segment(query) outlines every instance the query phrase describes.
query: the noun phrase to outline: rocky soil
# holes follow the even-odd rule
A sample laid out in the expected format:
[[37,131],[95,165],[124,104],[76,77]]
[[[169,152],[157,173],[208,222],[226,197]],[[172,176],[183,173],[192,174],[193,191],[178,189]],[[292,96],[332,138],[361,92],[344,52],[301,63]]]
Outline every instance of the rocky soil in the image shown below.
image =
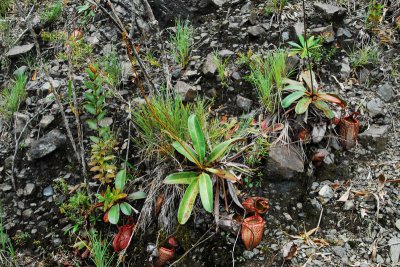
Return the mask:
[[[238,234],[216,230],[211,216],[198,208],[194,217],[186,226],[179,227],[175,235],[181,246],[175,261],[185,254],[174,266],[398,266],[400,253],[400,144],[399,121],[400,111],[400,58],[399,33],[395,28],[395,19],[399,14],[400,6],[393,3],[389,5],[383,22],[374,31],[366,27],[365,18],[369,1],[328,1],[324,3],[306,1],[307,27],[312,34],[325,34],[325,47],[335,47],[335,54],[328,60],[323,60],[314,68],[321,86],[341,95],[353,110],[358,110],[361,127],[358,142],[355,148],[344,150],[339,145],[332,125],[320,120],[322,135],[313,131],[311,141],[307,143],[275,146],[270,148],[269,155],[258,167],[258,175],[240,191],[243,196],[262,196],[269,199],[271,208],[265,216],[266,227],[261,244],[252,250],[245,250]],[[71,145],[59,107],[54,97],[54,89],[66,96],[69,73],[68,62],[55,57],[57,48],[40,41],[43,59],[40,64],[28,64],[27,57],[37,57],[33,40],[28,31],[14,45],[3,49],[8,66],[0,71],[0,85],[5,86],[15,70],[26,70],[32,78],[27,85],[28,97],[10,121],[0,117],[0,193],[3,210],[4,227],[11,238],[25,232],[29,236],[14,246],[22,266],[91,266],[91,262],[74,255],[72,246],[74,241],[63,233],[72,224],[60,213],[58,204],[63,196],[57,195],[54,180],[62,177],[71,189],[82,182],[81,170]],[[268,1],[217,0],[207,1],[149,1],[158,24],[154,24],[145,16],[138,19],[133,37],[141,55],[151,52],[163,66],[158,68],[146,63],[151,78],[157,89],[169,76],[175,91],[188,101],[197,101],[199,95],[214,100],[214,108],[219,115],[242,116],[253,116],[260,113],[261,105],[254,88],[245,78],[249,71],[235,63],[238,53],[267,51],[276,48],[289,48],[288,41],[297,41],[297,34],[304,32],[302,2],[289,1],[281,13],[263,14]],[[108,54],[112,47],[116,48],[122,68],[122,80],[118,90],[120,99],[116,98],[107,106],[111,113],[104,123],[114,124],[120,149],[117,154],[125,158],[129,131],[128,114],[128,103],[133,106],[143,101],[136,87],[123,42],[114,24],[100,9],[96,9],[96,14],[90,21],[83,37],[94,49],[92,57]],[[178,16],[188,16],[195,28],[194,37],[195,43],[188,68],[183,70],[175,64],[168,52],[169,31]],[[157,241],[157,226],[151,225],[146,233],[134,238],[125,266],[145,265],[151,256],[151,248]],[[70,20],[77,17],[76,6],[83,4],[70,1],[64,6],[62,18],[52,25],[41,25],[37,13],[33,13],[29,22],[37,33],[44,29],[63,29],[70,32],[77,26]],[[379,48],[379,59],[376,64],[353,68],[349,58],[350,50],[373,41]],[[216,67],[211,57],[212,51],[218,51],[221,58],[229,58],[227,88],[222,88],[216,74]],[[126,26],[131,27],[131,1],[115,0],[116,11]],[[86,75],[83,69],[90,60],[89,56],[80,67],[74,68],[73,81],[78,88],[83,88]],[[18,26],[12,34],[18,37],[30,24],[19,22],[22,16],[15,11],[8,18]],[[74,114],[66,101],[63,108],[75,139]],[[139,164],[137,152],[131,145],[128,155],[131,164]],[[316,151],[324,154],[323,162],[316,162],[311,160]],[[84,146],[89,148],[89,129],[85,128]],[[140,166],[140,175],[151,175],[151,169]],[[111,237],[117,232],[117,227],[104,227]],[[303,63],[298,57],[287,63],[296,66]],[[91,181],[91,190],[96,190],[98,185]],[[12,176],[15,181],[16,190],[13,189]]]

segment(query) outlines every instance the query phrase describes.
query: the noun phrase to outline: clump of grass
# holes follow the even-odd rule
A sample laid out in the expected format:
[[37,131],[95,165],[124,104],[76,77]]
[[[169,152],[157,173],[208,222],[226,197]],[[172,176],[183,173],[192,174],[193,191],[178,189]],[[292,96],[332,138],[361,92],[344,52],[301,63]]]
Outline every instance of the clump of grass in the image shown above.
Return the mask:
[[363,67],[370,64],[373,65],[373,64],[377,64],[379,60],[379,50],[377,46],[372,44],[368,44],[358,49],[354,49],[349,53],[349,57],[350,63],[353,68],[356,68]]
[[11,264],[8,266],[12,266],[12,262],[14,261],[15,257],[15,251],[10,239],[7,234],[4,228],[3,219],[3,207],[1,202],[0,205],[0,254],[0,262],[3,264]]
[[227,74],[226,68],[227,68],[229,57],[228,57],[224,59],[219,55],[217,51],[214,51],[213,54],[214,63],[217,67],[217,70],[218,76],[221,82],[221,84],[223,87],[227,87],[228,86],[226,78]]
[[102,76],[104,80],[104,82],[108,84],[112,89],[116,89],[120,83],[122,75],[122,68],[118,58],[118,55],[114,49],[111,52],[105,55],[99,59],[99,65],[103,71]]
[[273,5],[275,12],[282,12],[284,7],[285,7],[286,3],[287,5],[288,0],[272,0]]
[[286,63],[287,53],[282,50],[277,50],[273,52],[270,52],[263,56],[259,55],[253,55],[250,59],[249,64],[251,72],[248,79],[256,88],[263,105],[268,112],[273,113],[279,105],[279,103],[283,86],[283,80],[287,75]]
[[58,1],[46,10],[42,12],[41,17],[41,21],[46,24],[49,23],[56,22],[54,21],[58,20],[62,13],[62,10],[63,6],[62,1]]
[[187,19],[183,22],[178,18],[175,25],[175,32],[170,35],[170,40],[172,52],[174,58],[176,62],[182,66],[184,69],[188,64],[192,46],[193,42],[193,28]]
[[[155,158],[159,160],[163,159],[167,156],[174,156],[174,149],[172,145],[173,140],[170,136],[157,121],[149,110],[147,106],[143,104],[136,109],[132,111],[132,120],[137,125],[140,135],[140,137],[134,140],[134,141],[138,147],[143,158]],[[188,140],[189,138],[187,131],[187,121],[191,113],[195,113],[204,126],[204,123],[208,117],[206,101],[198,101],[194,103],[185,104],[179,97],[168,97],[165,95],[155,95],[150,101],[150,105],[156,114],[169,128],[174,134],[183,140]]]
[[4,17],[7,13],[9,7],[12,1],[13,0],[1,0],[0,5],[0,17]]
[[4,114],[7,117],[11,117],[18,109],[21,102],[25,101],[27,93],[25,89],[25,85],[27,80],[27,75],[23,73],[18,73],[15,80],[12,85],[5,88],[2,93],[1,97],[0,109],[0,113]]
[[88,236],[90,243],[90,249],[91,257],[90,257],[96,267],[118,266],[120,264],[114,265],[112,265],[113,261],[115,255],[110,256],[108,250],[109,242],[106,241],[108,240],[102,240],[101,233],[100,235],[94,230],[92,230],[88,232]]
[[383,15],[384,10],[384,6],[380,1],[372,0],[371,0],[368,6],[367,16],[366,21],[369,26],[373,26],[378,24],[380,21]]

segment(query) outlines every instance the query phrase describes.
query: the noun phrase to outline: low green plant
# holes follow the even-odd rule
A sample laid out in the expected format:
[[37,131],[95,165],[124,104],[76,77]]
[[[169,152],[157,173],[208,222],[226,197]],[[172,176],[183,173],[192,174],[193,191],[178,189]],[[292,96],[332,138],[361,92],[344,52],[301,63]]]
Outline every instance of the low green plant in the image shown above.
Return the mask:
[[[181,140],[172,142],[172,144],[176,151],[183,155],[189,161],[195,164],[196,170],[178,172],[169,175],[165,178],[164,183],[169,184],[187,184],[188,186],[180,203],[178,211],[178,220],[180,224],[185,224],[189,218],[192,212],[194,204],[198,194],[200,194],[200,198],[204,209],[209,212],[213,212],[213,185],[212,178],[216,180],[217,188],[219,184],[225,182],[221,179],[227,180],[234,183],[240,180],[233,172],[234,164],[227,164],[223,161],[233,144],[242,140],[241,138],[234,138],[220,143],[209,150],[207,148],[205,137],[200,123],[196,115],[192,114],[188,120],[188,130],[193,144],[191,145]],[[216,197],[219,197],[219,193],[217,190]]]
[[88,247],[90,251],[90,259],[92,260],[96,267],[105,267],[118,266],[119,264],[116,265],[112,263],[115,257],[115,254],[114,254],[110,256],[109,253],[109,243],[111,243],[106,240],[102,240],[101,234],[99,234],[93,229],[88,232],[89,243],[90,242]]
[[6,87],[1,94],[0,99],[1,100],[0,107],[0,112],[6,117],[10,117],[18,110],[20,103],[26,100],[27,93],[25,87],[27,80],[27,75],[24,73],[17,73],[15,79],[10,86]]
[[[69,40],[66,42],[66,46],[70,49],[71,56],[71,60],[74,67],[76,67],[80,68],[87,63],[88,59],[90,59],[93,54],[93,46],[85,41],[84,39],[80,39],[78,40]],[[67,61],[68,59],[68,54],[66,51],[62,51],[57,54],[57,58]]]
[[353,49],[349,54],[349,59],[350,63],[353,68],[358,68],[363,67],[367,65],[374,65],[378,63],[379,59],[379,49],[376,45],[372,44],[368,44],[358,49]]
[[226,69],[229,61],[229,57],[228,57],[224,59],[219,55],[217,51],[214,51],[213,56],[214,64],[216,65],[217,69],[218,76],[220,80],[222,87],[227,87],[228,85],[226,77],[227,77],[227,71]]
[[305,59],[308,55],[312,58],[313,58],[313,53],[319,49],[322,45],[322,39],[320,38],[315,38],[314,36],[310,36],[306,42],[303,35],[298,35],[299,43],[297,43],[290,41],[289,44],[292,47],[289,53],[289,56],[295,55],[299,55],[301,59]]
[[[147,106],[143,104],[132,110],[132,119],[139,131],[139,137],[133,140],[138,149],[143,159],[153,159],[162,160],[174,154],[174,150],[171,144],[172,139],[170,135],[164,131],[163,127],[156,120]],[[179,96],[173,95],[169,97],[165,94],[158,94],[149,100],[149,104],[159,118],[167,123],[175,135],[182,139],[186,139],[190,136],[187,135],[187,121],[191,113],[196,113],[202,122],[206,121],[208,117],[207,107],[209,107],[204,100],[200,100],[195,103],[184,103]]]
[[90,199],[88,195],[82,191],[78,191],[68,198],[68,200],[62,203],[59,208],[61,214],[63,214],[73,223],[72,227],[68,230],[73,233],[77,233],[80,228],[85,224],[87,216],[91,206]]
[[0,262],[3,263],[9,263],[11,267],[13,262],[14,262],[15,256],[15,251],[10,239],[5,230],[3,222],[4,215],[3,212],[3,207],[1,201],[0,203]]
[[5,16],[7,13],[9,7],[12,2],[12,0],[2,0],[0,3],[0,18]]
[[20,231],[14,235],[12,239],[13,239],[14,243],[18,246],[20,246],[25,245],[28,240],[30,236],[30,234],[28,232]]
[[112,48],[111,52],[105,55],[98,60],[99,63],[99,67],[103,70],[102,75],[101,75],[104,82],[109,85],[112,89],[116,89],[120,83],[121,81],[122,73],[122,69],[118,56],[117,52],[113,49]]
[[126,170],[122,170],[117,173],[115,180],[114,188],[111,189],[109,185],[106,190],[106,191],[96,195],[99,203],[103,208],[103,211],[106,212],[108,221],[112,224],[116,224],[119,222],[120,214],[121,212],[129,217],[133,211],[137,212],[126,200],[132,201],[145,198],[146,194],[143,192],[135,192],[129,195],[123,192],[127,179],[127,175]]
[[175,24],[175,32],[170,35],[171,51],[176,63],[180,64],[182,68],[186,67],[189,61],[192,46],[193,42],[193,28],[187,19],[183,23],[179,18]]
[[43,41],[52,43],[53,44],[58,45],[62,45],[67,39],[67,33],[64,31],[53,31],[49,32],[47,31],[43,31],[40,33],[40,37],[41,37]]
[[284,7],[285,7],[288,1],[289,0],[272,0],[273,5],[275,12],[282,12]]
[[295,108],[296,114],[302,114],[306,112],[311,104],[316,108],[324,113],[326,117],[330,119],[334,118],[334,114],[327,103],[333,103],[343,107],[347,105],[345,101],[335,94],[323,92],[321,90],[316,83],[315,74],[309,75],[309,71],[304,71],[302,74],[303,83],[288,79],[285,79],[285,84],[288,84],[284,89],[285,91],[292,92],[284,98],[281,103],[283,108],[287,108],[297,101]]
[[83,26],[87,25],[90,21],[95,15],[95,8],[92,4],[88,3],[86,3],[86,4],[78,6],[77,7],[78,14],[81,14],[82,16],[83,17],[79,20],[79,24]]
[[288,75],[286,67],[286,61],[287,55],[285,51],[281,50],[276,50],[263,56],[257,55],[252,55],[248,63],[251,71],[249,76],[247,78],[257,89],[261,101],[268,112],[273,113],[279,105],[283,83],[283,79]]
[[144,59],[152,66],[158,68],[162,67],[161,66],[160,62],[157,59],[151,52],[147,52],[145,55]]
[[366,20],[367,24],[369,24],[373,26],[378,24],[382,18],[384,10],[384,5],[379,1],[375,0],[371,0],[368,7],[367,16]]
[[62,1],[58,1],[55,3],[50,7],[41,13],[40,20],[45,24],[54,22],[59,19],[62,13],[63,4]]

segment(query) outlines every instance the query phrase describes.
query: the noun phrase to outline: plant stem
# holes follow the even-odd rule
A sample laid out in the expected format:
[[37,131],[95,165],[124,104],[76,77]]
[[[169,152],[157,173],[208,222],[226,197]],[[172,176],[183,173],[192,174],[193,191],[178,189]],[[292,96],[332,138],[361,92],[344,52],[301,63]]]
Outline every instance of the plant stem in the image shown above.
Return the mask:
[[307,35],[306,15],[305,8],[305,0],[302,0],[303,15],[304,31],[304,35],[305,43],[307,54],[307,58],[309,66],[310,76],[311,84],[310,93],[312,96],[314,91],[313,88],[313,79],[312,70],[309,53]]

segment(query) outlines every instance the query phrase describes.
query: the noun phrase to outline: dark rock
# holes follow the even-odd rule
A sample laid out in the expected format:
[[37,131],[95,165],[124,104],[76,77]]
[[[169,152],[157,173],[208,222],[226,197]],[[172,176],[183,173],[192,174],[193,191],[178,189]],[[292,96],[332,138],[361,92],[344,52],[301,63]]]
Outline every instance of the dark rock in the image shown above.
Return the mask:
[[248,28],[248,32],[251,36],[256,37],[258,37],[265,34],[265,31],[263,27],[259,25],[255,25],[257,26],[252,26]]
[[10,49],[5,55],[6,56],[10,57],[17,56],[29,52],[34,46],[33,42],[32,44],[28,44],[20,46],[16,46]]
[[180,81],[178,81],[174,87],[174,92],[181,96],[184,101],[190,101],[194,100],[197,94],[196,89],[192,86],[184,82]]
[[28,159],[31,160],[35,160],[43,157],[51,153],[57,149],[58,148],[65,144],[67,139],[65,135],[60,132],[59,130],[55,129],[48,133],[37,141],[33,143],[31,148],[30,149],[27,153]]
[[299,151],[293,146],[280,145],[278,146],[273,146],[270,148],[268,161],[267,162],[266,170],[268,177],[272,177],[272,179],[291,179],[295,177],[300,173],[304,173],[304,162]]
[[[15,112],[14,115],[15,126],[14,130],[17,134],[18,136],[23,131],[26,124],[29,120],[29,116],[25,114],[17,112]],[[26,128],[25,129],[26,131]]]
[[324,38],[324,42],[327,43],[332,43],[335,39],[335,33],[333,29],[332,25],[329,25],[325,27],[320,27],[309,30],[312,35],[322,36]]
[[360,134],[359,135],[359,141],[362,145],[367,147],[368,146],[372,148],[375,152],[379,153],[385,150],[385,147],[387,143],[388,139],[388,138],[387,134],[390,128],[390,125],[381,125],[383,126],[375,125],[371,125],[366,131]]
[[52,115],[46,115],[48,116],[43,116],[40,122],[39,121],[39,126],[41,129],[45,129],[54,121],[55,117]]
[[348,38],[351,38],[352,36],[351,32],[346,28],[340,28],[342,27],[338,28],[336,35],[338,37],[346,36],[344,37]]
[[214,57],[213,53],[209,53],[206,58],[206,60],[203,65],[202,71],[204,75],[209,75],[211,76],[215,74],[217,67],[215,63]]
[[330,21],[339,20],[343,19],[346,14],[346,9],[341,7],[335,6],[330,4],[322,3],[316,2],[318,3],[314,3],[314,7],[317,12],[321,14],[323,18]]
[[387,83],[381,85],[378,89],[377,93],[380,98],[384,101],[386,102],[390,102],[394,96],[394,92],[391,85]]

